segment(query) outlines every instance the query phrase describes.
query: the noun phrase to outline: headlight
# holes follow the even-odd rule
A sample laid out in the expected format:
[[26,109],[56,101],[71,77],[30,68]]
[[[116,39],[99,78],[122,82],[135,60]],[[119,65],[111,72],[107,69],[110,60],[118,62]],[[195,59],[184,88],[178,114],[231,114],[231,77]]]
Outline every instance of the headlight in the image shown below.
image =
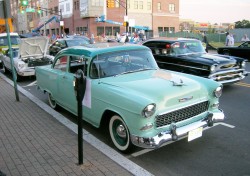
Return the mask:
[[242,62],[241,63],[241,67],[244,68],[245,68],[246,64],[246,62],[244,61]]
[[217,66],[213,65],[210,67],[210,71],[213,72],[214,72],[216,67]]
[[142,114],[143,116],[147,118],[150,117],[155,113],[156,109],[156,105],[154,104],[150,104],[148,105],[143,109]]
[[214,92],[214,96],[218,98],[222,95],[222,87],[220,86],[221,87],[217,87]]

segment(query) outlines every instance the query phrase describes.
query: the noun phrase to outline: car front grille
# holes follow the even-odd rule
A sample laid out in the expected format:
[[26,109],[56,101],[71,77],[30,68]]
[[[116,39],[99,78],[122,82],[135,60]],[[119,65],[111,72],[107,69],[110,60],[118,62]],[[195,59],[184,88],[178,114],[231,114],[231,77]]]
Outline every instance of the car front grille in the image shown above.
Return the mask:
[[164,114],[156,116],[156,126],[157,128],[168,125],[172,123],[176,123],[193,117],[198,115],[202,113],[207,111],[208,109],[209,103],[210,102],[207,101],[203,102],[196,104],[174,111]]

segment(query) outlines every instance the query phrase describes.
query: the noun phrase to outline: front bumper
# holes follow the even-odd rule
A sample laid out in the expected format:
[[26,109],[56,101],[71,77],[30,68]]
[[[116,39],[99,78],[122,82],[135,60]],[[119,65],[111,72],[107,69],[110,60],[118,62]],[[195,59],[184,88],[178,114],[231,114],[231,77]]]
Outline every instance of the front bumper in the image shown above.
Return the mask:
[[34,76],[35,74],[35,69],[33,68],[25,68],[27,69],[17,70],[17,74],[20,76]]
[[147,138],[145,137],[141,137],[133,135],[131,135],[131,140],[134,145],[144,148],[157,148],[161,146],[163,144],[171,141],[175,141],[179,139],[180,138],[187,136],[189,131],[191,131],[200,127],[202,127],[204,128],[208,126],[212,127],[214,123],[223,121],[225,118],[224,114],[222,110],[219,111],[221,112],[215,112],[217,113],[210,114],[204,119],[185,126],[178,128],[171,128],[174,129],[170,131],[166,131],[162,132],[155,136]]
[[236,70],[231,70],[215,72],[214,74],[209,75],[209,77],[207,78],[213,79],[213,80],[218,82],[222,84],[230,84],[241,81],[243,79],[247,76],[249,72],[248,72],[243,69],[240,69]]

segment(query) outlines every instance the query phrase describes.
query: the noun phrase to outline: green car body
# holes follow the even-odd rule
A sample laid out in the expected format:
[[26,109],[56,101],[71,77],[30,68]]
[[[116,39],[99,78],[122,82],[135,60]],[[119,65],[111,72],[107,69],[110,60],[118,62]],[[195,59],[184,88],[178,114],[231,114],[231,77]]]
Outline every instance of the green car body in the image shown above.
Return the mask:
[[191,131],[201,127],[211,126],[216,122],[224,120],[224,114],[219,108],[219,99],[222,89],[221,84],[211,80],[195,76],[159,69],[154,59],[150,50],[146,47],[138,45],[126,45],[111,46],[109,46],[114,44],[108,44],[104,47],[98,45],[90,47],[73,47],[62,50],[56,56],[52,65],[36,67],[37,86],[43,91],[48,93],[49,101],[52,108],[56,108],[59,105],[77,116],[77,101],[74,87],[75,81],[75,73],[78,68],[82,69],[86,77],[86,90],[83,102],[83,118],[96,127],[107,121],[111,138],[114,144],[120,151],[128,151],[133,144],[145,148],[154,148],[159,147],[164,143],[168,141],[176,141],[180,136],[185,136]]

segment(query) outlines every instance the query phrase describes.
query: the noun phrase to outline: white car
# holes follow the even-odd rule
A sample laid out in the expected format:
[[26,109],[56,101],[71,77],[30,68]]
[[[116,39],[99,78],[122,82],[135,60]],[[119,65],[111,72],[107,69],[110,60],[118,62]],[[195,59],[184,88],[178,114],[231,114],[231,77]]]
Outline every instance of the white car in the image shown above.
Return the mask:
[[[13,56],[14,68],[17,74],[17,80],[21,80],[19,79],[26,76],[34,76],[35,74],[35,67],[38,66],[51,64],[52,60],[53,61],[54,57],[46,54],[49,42],[49,38],[42,36],[41,37],[23,38],[20,43],[19,48],[13,48],[12,50]],[[5,73],[9,71],[12,72],[10,58],[10,54],[9,49],[4,55],[3,53],[0,57],[1,62],[2,61],[3,66],[3,70]]]

